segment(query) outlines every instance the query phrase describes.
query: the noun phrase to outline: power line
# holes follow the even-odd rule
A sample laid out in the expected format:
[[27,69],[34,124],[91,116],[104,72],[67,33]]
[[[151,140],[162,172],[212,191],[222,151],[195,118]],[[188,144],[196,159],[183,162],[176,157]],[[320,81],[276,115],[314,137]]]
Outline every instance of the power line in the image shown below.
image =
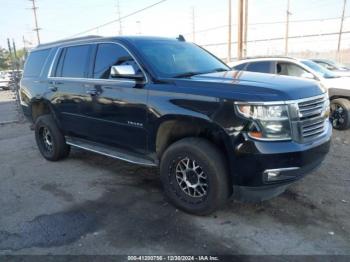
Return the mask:
[[[332,20],[341,19],[341,17],[335,17],[331,18],[317,19],[312,19],[294,20],[290,20],[289,23],[293,23],[310,22],[319,22]],[[228,27],[228,25],[222,25],[218,26],[212,27],[196,31],[195,33],[198,34],[216,30]],[[277,21],[275,22],[265,22],[249,23],[248,26],[263,25],[283,24],[287,23],[285,22],[287,21]],[[344,19],[350,18],[350,16],[345,16]],[[186,33],[183,35],[187,35],[192,34],[192,32],[190,33]],[[232,24],[232,26],[237,26],[237,24]]]
[[98,29],[114,23],[117,22],[118,22],[129,17],[144,11],[162,3],[168,0],[162,0],[147,6],[141,9],[135,11],[127,15],[123,16],[119,18],[94,27],[81,32],[73,35],[68,38],[74,37],[85,34]]
[[[314,37],[330,36],[339,34],[339,32],[332,32],[332,33],[314,34],[307,35],[289,36],[289,39],[309,38]],[[286,38],[284,37],[275,37],[277,38],[259,39],[246,41],[250,43],[262,42],[271,41],[283,40]],[[226,43],[213,43],[209,44],[203,44],[200,46],[220,46],[228,44]],[[350,31],[343,31],[343,34],[349,34],[350,32]],[[237,40],[236,42],[232,42],[232,44],[237,44]]]

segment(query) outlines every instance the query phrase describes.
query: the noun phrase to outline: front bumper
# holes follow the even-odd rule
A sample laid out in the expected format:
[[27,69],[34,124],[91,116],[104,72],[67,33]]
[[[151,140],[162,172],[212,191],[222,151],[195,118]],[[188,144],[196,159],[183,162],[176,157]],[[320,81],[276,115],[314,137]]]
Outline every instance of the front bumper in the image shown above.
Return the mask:
[[[329,151],[332,132],[331,126],[328,122],[326,132],[315,140],[304,144],[300,144],[292,141],[276,142],[268,142],[258,141],[247,138],[235,147],[235,159],[232,167],[233,173],[233,194],[234,198],[243,201],[260,201],[268,199],[280,194],[292,183],[300,179],[304,176],[309,173],[320,165]],[[281,170],[278,180],[267,180],[267,170]]]

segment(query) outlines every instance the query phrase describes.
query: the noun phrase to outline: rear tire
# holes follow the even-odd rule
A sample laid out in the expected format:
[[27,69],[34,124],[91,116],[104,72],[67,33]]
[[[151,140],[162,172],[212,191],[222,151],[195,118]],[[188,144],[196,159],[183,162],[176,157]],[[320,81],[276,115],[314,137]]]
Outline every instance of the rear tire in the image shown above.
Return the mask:
[[40,152],[44,158],[50,161],[57,161],[67,157],[70,151],[70,146],[66,144],[64,136],[58,127],[55,121],[51,115],[44,115],[39,117],[38,117],[35,123],[35,136],[38,147]]
[[222,154],[214,145],[205,139],[197,138],[184,138],[170,146],[164,153],[161,160],[160,169],[161,179],[165,194],[170,201],[178,208],[192,214],[199,215],[208,215],[226,203],[229,197],[230,187],[226,163]]
[[332,124],[333,128],[340,130],[345,130],[349,128],[350,126],[350,101],[346,99],[342,98],[337,99],[331,100],[331,106],[330,104],[331,110],[331,117],[330,117]]

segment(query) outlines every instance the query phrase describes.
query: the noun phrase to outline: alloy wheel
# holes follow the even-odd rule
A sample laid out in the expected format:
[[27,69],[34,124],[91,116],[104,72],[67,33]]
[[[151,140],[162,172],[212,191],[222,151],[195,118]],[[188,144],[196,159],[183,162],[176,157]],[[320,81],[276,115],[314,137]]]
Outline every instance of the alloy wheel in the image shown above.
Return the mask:
[[176,171],[176,179],[180,187],[184,193],[191,197],[202,197],[207,195],[208,188],[207,177],[202,168],[196,161],[187,157],[180,160],[176,166],[175,173]]

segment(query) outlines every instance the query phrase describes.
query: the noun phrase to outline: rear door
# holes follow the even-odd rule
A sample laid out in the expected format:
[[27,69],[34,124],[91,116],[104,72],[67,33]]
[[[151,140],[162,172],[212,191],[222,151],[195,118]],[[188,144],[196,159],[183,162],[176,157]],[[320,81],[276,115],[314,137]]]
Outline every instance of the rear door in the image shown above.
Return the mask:
[[87,79],[89,64],[91,58],[94,45],[78,45],[65,47],[58,50],[57,57],[55,64],[49,78],[49,88],[52,93],[51,101],[62,125],[62,129],[67,133],[88,138],[89,134],[88,128],[89,126],[89,119],[86,118],[85,111],[91,111],[91,97],[87,92]]

